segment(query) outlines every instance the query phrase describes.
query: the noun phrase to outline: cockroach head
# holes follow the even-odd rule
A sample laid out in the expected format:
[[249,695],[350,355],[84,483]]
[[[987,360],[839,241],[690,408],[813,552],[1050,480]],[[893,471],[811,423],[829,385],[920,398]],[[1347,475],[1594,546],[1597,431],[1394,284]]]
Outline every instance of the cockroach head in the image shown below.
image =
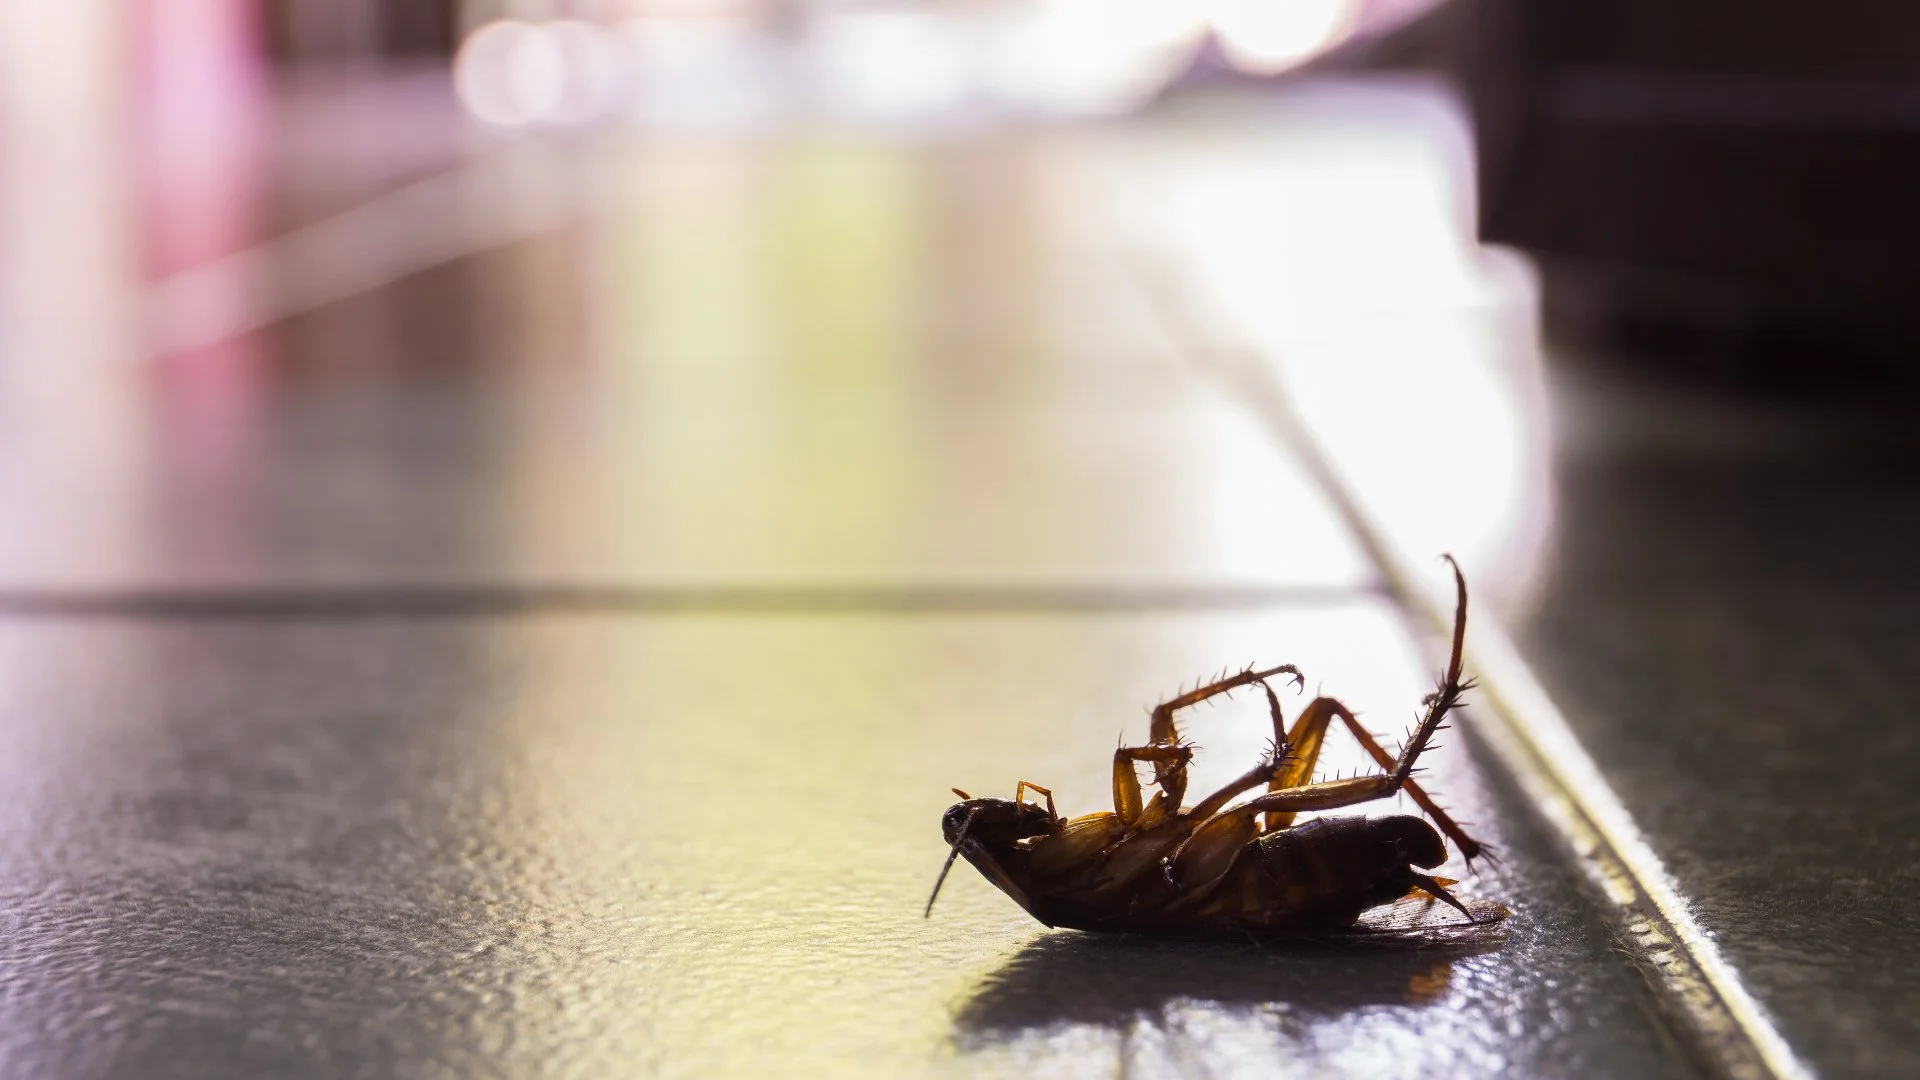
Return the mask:
[[1392,844],[1401,857],[1411,864],[1425,868],[1437,867],[1446,860],[1447,852],[1443,839],[1429,824],[1420,818],[1402,815],[1369,820],[1370,831],[1378,839]]
[[942,816],[942,833],[951,848],[927,902],[925,915],[930,916],[932,906],[956,858],[964,852],[979,852],[979,845],[1006,845],[1028,837],[1042,835],[1051,831],[1053,820],[1046,808],[995,798],[969,798],[957,790],[963,800],[951,806]]
[[976,798],[956,803],[945,812],[942,819],[943,838],[951,845],[958,845],[965,836],[987,844],[1008,843],[1029,837],[1044,835],[1052,829],[1052,819],[1044,807],[997,798]]

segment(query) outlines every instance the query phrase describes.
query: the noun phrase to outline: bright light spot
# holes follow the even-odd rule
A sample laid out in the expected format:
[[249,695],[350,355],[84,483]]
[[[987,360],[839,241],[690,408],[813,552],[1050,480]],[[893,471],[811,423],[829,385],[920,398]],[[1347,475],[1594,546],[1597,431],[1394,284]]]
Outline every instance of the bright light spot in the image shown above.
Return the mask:
[[635,17],[623,25],[624,57],[631,82],[626,88],[629,117],[648,123],[727,127],[749,125],[778,114],[785,104],[784,79],[787,60],[779,45],[747,19],[720,14],[696,17]]
[[1140,47],[1157,47],[1195,44],[1205,28],[1201,5],[1163,0],[1053,0],[1050,7],[1075,10],[1083,16],[1095,15],[1103,19],[1110,39]]
[[1193,257],[1191,279],[1209,312],[1268,361],[1294,410],[1368,514],[1405,552],[1455,552],[1472,574],[1524,588],[1550,520],[1545,417],[1531,318],[1534,287],[1523,266],[1476,247],[1458,194],[1466,179],[1464,121],[1442,130],[1422,111],[1389,125],[1351,122],[1334,109],[1295,123],[1264,146],[1220,152],[1184,173],[1162,199],[1170,230]]
[[1015,104],[1063,114],[1115,114],[1137,107],[1180,72],[1202,37],[1206,23],[1199,6],[1160,0],[1051,0],[1006,26],[988,78],[995,92]]
[[953,111],[963,105],[971,90],[969,59],[950,19],[937,13],[899,10],[891,11],[851,11],[822,19],[809,46],[826,94],[833,104],[851,113],[916,119]]
[[551,118],[565,98],[567,77],[564,49],[558,36],[547,26],[504,19],[478,28],[464,41],[455,62],[455,86],[462,103],[478,120],[502,126],[518,126]]
[[574,19],[552,23],[548,31],[558,48],[565,75],[563,92],[545,118],[563,124],[578,123],[594,119],[608,112],[616,102],[624,72],[624,59],[619,41],[612,32],[595,24]]
[[1212,0],[1212,22],[1226,56],[1237,68],[1256,73],[1272,73],[1287,69],[1341,42],[1352,31],[1357,13],[1357,0]]

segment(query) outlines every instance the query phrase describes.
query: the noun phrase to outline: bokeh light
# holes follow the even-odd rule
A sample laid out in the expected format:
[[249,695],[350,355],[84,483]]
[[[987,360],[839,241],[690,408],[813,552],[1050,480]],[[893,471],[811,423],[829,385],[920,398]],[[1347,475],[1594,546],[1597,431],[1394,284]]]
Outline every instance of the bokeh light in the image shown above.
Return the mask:
[[454,63],[454,81],[459,98],[469,112],[483,122],[504,127],[541,123],[574,124],[598,118],[616,107],[626,65],[617,38],[603,26],[577,20],[537,22],[509,19],[487,23],[465,38]]
[[636,122],[725,126],[803,115],[936,124],[957,118],[1112,116],[1136,110],[1182,79],[1210,37],[1227,63],[1247,73],[1272,76],[1300,66],[1347,40],[1361,28],[1361,0],[1021,0],[969,5],[817,5],[790,19],[751,4],[627,4],[615,27],[576,19],[549,20],[547,5],[509,5],[507,17],[479,24],[464,41],[455,67],[459,98],[476,119],[499,127],[580,123],[619,115]]
[[1224,54],[1237,68],[1254,73],[1276,73],[1295,66],[1342,42],[1352,32],[1358,13],[1358,0],[1212,0],[1210,5],[1212,22]]
[[482,26],[465,40],[456,58],[454,73],[456,89],[465,107],[482,122],[506,126],[517,126],[544,118],[562,102],[566,83],[565,56],[559,42],[544,26],[517,20],[502,20]]
[[619,41],[611,31],[597,24],[579,20],[561,20],[548,26],[548,35],[556,46],[566,74],[561,93],[548,112],[545,119],[562,124],[584,123],[610,113],[618,103],[624,79],[625,64]]
[[819,19],[809,37],[809,59],[824,102],[836,112],[884,118],[936,118],[962,108],[972,95],[973,80],[967,42],[954,34],[949,20],[934,12],[884,10],[846,12]]
[[1005,24],[985,76],[999,100],[1034,111],[1057,114],[1114,114],[1137,108],[1183,70],[1207,29],[1204,11],[1199,5],[1148,0],[1052,0]]

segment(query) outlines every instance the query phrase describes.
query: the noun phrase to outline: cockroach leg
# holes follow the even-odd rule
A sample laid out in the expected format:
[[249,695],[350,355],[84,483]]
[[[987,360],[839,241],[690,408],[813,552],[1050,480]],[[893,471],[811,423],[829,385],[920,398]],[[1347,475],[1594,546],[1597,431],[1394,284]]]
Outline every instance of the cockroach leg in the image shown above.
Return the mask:
[[[1396,768],[1397,760],[1382,747],[1344,704],[1333,698],[1321,697],[1308,704],[1286,737],[1290,755],[1269,785],[1270,792],[1302,786],[1309,781],[1323,746],[1325,734],[1332,720],[1339,719],[1356,741],[1383,771],[1390,773]],[[1401,787],[1443,833],[1456,844],[1469,862],[1485,853],[1485,846],[1471,838],[1413,779],[1406,779]],[[1292,826],[1295,814],[1283,811],[1269,811],[1265,816],[1264,831],[1270,832]]]
[[[1196,898],[1205,894],[1231,867],[1232,857],[1259,831],[1254,824],[1257,814],[1278,813],[1288,821],[1298,812],[1334,810],[1386,798],[1411,784],[1407,777],[1447,712],[1458,702],[1458,684],[1444,685],[1397,758],[1389,760],[1383,773],[1284,787],[1207,818],[1166,860],[1167,879]],[[1312,737],[1310,754],[1293,764],[1293,770],[1310,770],[1328,720],[1318,720],[1319,732]],[[1247,773],[1235,784],[1258,781],[1258,770]],[[1303,737],[1309,734],[1302,723],[1295,725]],[[1454,827],[1456,843],[1465,837]],[[1215,802],[1212,797],[1195,811]],[[1228,791],[1221,803],[1234,796]]]
[[[1271,757],[1185,811],[1182,816],[1196,822],[1202,822],[1210,818],[1234,798],[1264,782],[1269,782],[1290,759],[1284,720],[1277,697],[1263,679],[1254,679],[1266,694],[1276,732],[1274,750]],[[1185,776],[1183,759],[1178,769],[1177,791],[1163,787],[1163,793],[1173,800],[1184,794]],[[1137,779],[1128,766],[1127,775],[1137,790]],[[1120,778],[1116,770],[1116,783]]]
[[1372,774],[1323,781],[1266,793],[1229,812],[1280,810],[1291,813],[1340,809],[1388,797],[1399,787],[1390,774]]
[[[1336,716],[1351,716],[1350,712],[1333,698],[1320,697],[1309,703],[1289,731],[1283,733],[1288,755],[1269,781],[1268,791],[1276,791],[1303,786],[1311,782],[1330,722]],[[1274,831],[1293,825],[1293,814],[1280,811],[1272,811],[1265,814],[1264,831]],[[1392,759],[1388,758],[1380,764],[1383,769],[1391,768]],[[1363,746],[1372,742],[1369,737],[1361,741]]]
[[1261,763],[1196,804],[1186,812],[1185,816],[1195,822],[1203,822],[1213,817],[1233,799],[1267,781],[1275,767],[1269,763]]
[[[1348,709],[1336,699],[1323,697],[1309,703],[1285,739],[1292,758],[1269,784],[1270,792],[1304,785],[1311,776],[1331,721],[1337,718],[1379,767],[1400,780],[1399,786],[1458,848],[1468,864],[1491,851],[1467,834],[1411,776],[1414,761],[1432,739],[1448,713],[1458,705],[1467,684],[1461,683],[1467,603],[1467,591],[1463,574],[1451,556],[1445,557],[1456,578],[1456,611],[1448,665],[1436,690],[1422,699],[1426,711],[1399,757],[1390,756]],[[1264,829],[1269,832],[1291,826],[1295,814],[1277,809],[1266,814]]]
[[1304,677],[1295,666],[1288,664],[1266,669],[1249,669],[1194,689],[1158,705],[1152,711],[1150,723],[1149,742],[1155,744],[1178,744],[1179,736],[1172,717],[1175,712],[1238,688],[1258,683],[1264,684],[1265,679],[1281,674],[1292,675],[1297,688],[1304,686]]
[[[1323,782],[1281,789],[1254,799],[1230,812],[1239,813],[1252,809],[1290,813],[1312,810],[1336,809],[1386,797],[1413,784],[1409,778],[1415,764],[1450,711],[1457,706],[1463,689],[1457,681],[1461,635],[1456,633],[1454,640],[1455,653],[1448,675],[1397,757],[1384,765],[1385,773]],[[1464,583],[1460,594],[1464,605]],[[1339,711],[1351,716],[1342,706]],[[1457,843],[1465,834],[1455,837]]]
[[[1182,746],[1173,713],[1244,686],[1259,684],[1266,694],[1274,724],[1276,747],[1284,753],[1285,730],[1278,700],[1265,680],[1279,674],[1292,676],[1297,688],[1304,685],[1304,677],[1295,666],[1288,664],[1266,669],[1252,668],[1196,688],[1156,706],[1151,715],[1148,747],[1123,749],[1116,753],[1114,781],[1115,811],[1128,826],[1138,823],[1144,810],[1133,765],[1137,761],[1153,761],[1155,768],[1154,782],[1161,792],[1157,802],[1167,814],[1177,811],[1184,797],[1190,749]],[[1165,748],[1179,748],[1182,752],[1170,755]]]
[[1154,803],[1159,812],[1155,817],[1176,811],[1184,795],[1186,780],[1186,766],[1192,755],[1192,747],[1174,744],[1139,747],[1121,747],[1114,752],[1112,781],[1115,812],[1124,826],[1133,827],[1144,822],[1147,809],[1135,769],[1136,762],[1153,762],[1161,791]]
[[1014,800],[1015,804],[1021,804],[1027,791],[1033,791],[1044,797],[1047,811],[1051,821],[1056,823],[1060,820],[1055,807],[1053,794],[1049,789],[1028,781],[1022,780],[1017,783]]

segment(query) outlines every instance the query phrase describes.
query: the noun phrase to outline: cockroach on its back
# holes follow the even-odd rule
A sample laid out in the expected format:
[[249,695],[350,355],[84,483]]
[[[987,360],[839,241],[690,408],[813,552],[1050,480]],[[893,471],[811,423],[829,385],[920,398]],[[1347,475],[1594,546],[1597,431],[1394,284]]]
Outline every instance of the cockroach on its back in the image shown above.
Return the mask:
[[[1312,701],[1289,729],[1268,679],[1284,674],[1303,686],[1304,678],[1292,665],[1242,671],[1176,697],[1153,709],[1148,745],[1117,749],[1113,763],[1114,810],[1064,820],[1055,812],[1051,791],[1023,780],[1012,799],[962,797],[942,815],[942,833],[951,850],[927,904],[927,914],[956,857],[963,856],[990,881],[1046,926],[1172,936],[1304,937],[1349,934],[1366,911],[1419,893],[1453,907],[1475,925],[1504,919],[1504,907],[1477,901],[1472,911],[1445,888],[1452,882],[1422,873],[1446,861],[1445,834],[1469,860],[1487,853],[1410,778],[1416,763],[1468,687],[1461,680],[1468,589],[1456,562],[1447,557],[1456,579],[1457,607],[1448,666],[1399,755],[1389,755],[1341,702],[1324,696]],[[1273,753],[1223,788],[1182,810],[1192,747],[1179,739],[1174,712],[1241,687],[1259,685],[1266,696],[1275,730]],[[1316,782],[1310,781],[1327,731],[1337,718],[1381,768],[1382,773]],[[1323,818],[1294,825],[1300,812],[1339,809],[1389,797],[1404,790],[1433,822],[1412,816]],[[1150,762],[1157,794],[1145,801],[1135,768]],[[1266,792],[1236,805],[1233,800],[1264,784]],[[1045,799],[1045,806],[1027,800],[1029,790]]]

